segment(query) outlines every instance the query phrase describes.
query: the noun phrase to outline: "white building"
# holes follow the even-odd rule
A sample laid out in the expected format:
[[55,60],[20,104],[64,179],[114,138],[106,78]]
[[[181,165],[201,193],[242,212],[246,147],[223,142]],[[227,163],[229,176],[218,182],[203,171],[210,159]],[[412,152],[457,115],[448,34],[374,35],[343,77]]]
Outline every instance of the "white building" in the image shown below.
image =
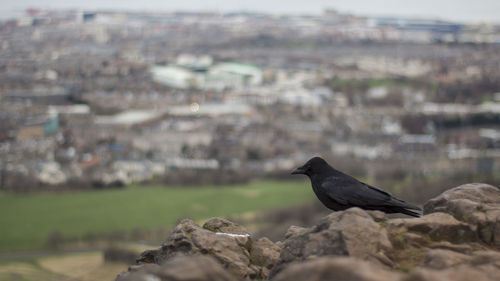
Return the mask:
[[232,62],[227,62],[225,63],[220,63],[209,69],[207,74],[205,83],[205,87],[215,89],[228,87],[235,88],[241,88],[247,86],[256,86],[261,84],[263,79],[263,73],[259,68],[252,65],[240,63]]
[[262,70],[252,65],[233,62],[220,63],[210,67],[206,70],[200,71],[200,69],[190,65],[190,58],[178,58],[185,66],[178,65],[154,66],[151,70],[154,80],[158,82],[174,88],[184,89],[193,88],[211,90],[223,90],[229,88],[242,88],[250,86],[256,86],[262,84],[263,76]]
[[165,66],[154,66],[150,71],[153,77],[154,81],[167,85],[174,88],[184,89],[193,88],[197,88],[200,78],[196,73],[184,67],[173,65],[169,65]]

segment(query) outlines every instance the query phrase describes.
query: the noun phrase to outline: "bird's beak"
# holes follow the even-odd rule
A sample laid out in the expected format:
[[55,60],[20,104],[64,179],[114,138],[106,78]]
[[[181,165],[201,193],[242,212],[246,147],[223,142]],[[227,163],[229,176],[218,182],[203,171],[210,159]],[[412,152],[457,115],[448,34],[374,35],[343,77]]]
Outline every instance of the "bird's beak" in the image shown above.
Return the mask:
[[305,170],[304,167],[298,167],[298,168],[294,170],[291,174],[293,175],[298,174],[305,174]]

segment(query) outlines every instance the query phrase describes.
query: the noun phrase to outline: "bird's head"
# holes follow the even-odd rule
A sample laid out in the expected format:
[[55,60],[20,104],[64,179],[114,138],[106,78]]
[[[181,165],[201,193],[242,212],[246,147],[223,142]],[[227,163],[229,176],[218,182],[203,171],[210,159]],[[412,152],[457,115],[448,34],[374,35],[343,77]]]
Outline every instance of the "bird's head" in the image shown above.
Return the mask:
[[313,175],[314,174],[318,174],[331,169],[329,165],[325,160],[320,157],[314,157],[309,160],[303,165],[294,170],[291,174],[293,175],[296,174],[303,174],[309,176]]

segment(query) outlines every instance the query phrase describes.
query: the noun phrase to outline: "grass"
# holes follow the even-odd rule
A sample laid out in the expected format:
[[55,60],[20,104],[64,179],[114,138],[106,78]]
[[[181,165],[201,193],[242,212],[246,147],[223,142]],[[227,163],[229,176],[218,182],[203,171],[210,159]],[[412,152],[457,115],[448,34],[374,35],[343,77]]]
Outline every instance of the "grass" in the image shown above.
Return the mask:
[[55,193],[41,193],[17,195],[4,193],[0,198],[0,251],[15,251],[43,249],[47,244],[47,237],[51,232],[58,231],[65,237],[81,237],[87,233],[101,234],[117,231],[125,231],[139,228],[143,229],[170,226],[183,217],[198,220],[215,216],[223,216],[301,203],[312,199],[313,194],[308,185],[303,182],[260,181],[245,185],[218,187],[203,187],[199,188],[179,187],[166,188],[161,186],[134,187],[118,190],[113,190]]
[[126,269],[128,265],[120,263],[110,263],[104,262],[102,252],[96,251],[87,253],[56,255],[54,256],[47,256],[35,259],[31,262],[20,261],[16,261],[0,264],[0,281],[11,281],[15,280],[32,281],[70,281],[113,280],[117,274]]
[[28,281],[34,280],[43,281],[62,281],[65,279],[61,276],[47,271],[43,269],[39,266],[27,263],[17,262],[13,262],[6,265],[0,265],[0,281],[13,281],[11,280]]
[[88,252],[90,253],[78,254],[72,254],[60,256],[45,257],[38,260],[38,263],[43,270],[66,277],[66,280],[77,280],[81,281],[102,280],[112,280],[122,271],[126,270],[127,266],[126,264],[116,263],[105,263],[102,252]]
[[98,252],[89,253],[74,255],[63,256],[45,257],[38,260],[39,265],[44,269],[48,271],[53,272],[57,274],[65,275],[75,279],[79,278],[81,276],[85,276],[89,271],[93,271],[99,268],[104,262],[102,253]]

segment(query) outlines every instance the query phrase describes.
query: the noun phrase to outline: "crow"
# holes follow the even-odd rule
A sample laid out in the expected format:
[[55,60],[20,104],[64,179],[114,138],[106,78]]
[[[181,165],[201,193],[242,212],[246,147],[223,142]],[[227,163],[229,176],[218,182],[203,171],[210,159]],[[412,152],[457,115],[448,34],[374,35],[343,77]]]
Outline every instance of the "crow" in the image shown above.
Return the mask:
[[292,174],[303,174],[308,176],[311,182],[313,190],[320,201],[328,208],[335,211],[344,210],[353,207],[358,207],[367,210],[378,210],[387,213],[401,213],[418,218],[420,214],[410,210],[415,210],[422,211],[419,207],[394,197],[390,194],[379,189],[359,181],[352,177],[337,170],[332,167],[323,159],[319,157],[314,157],[302,166],[293,171]]

